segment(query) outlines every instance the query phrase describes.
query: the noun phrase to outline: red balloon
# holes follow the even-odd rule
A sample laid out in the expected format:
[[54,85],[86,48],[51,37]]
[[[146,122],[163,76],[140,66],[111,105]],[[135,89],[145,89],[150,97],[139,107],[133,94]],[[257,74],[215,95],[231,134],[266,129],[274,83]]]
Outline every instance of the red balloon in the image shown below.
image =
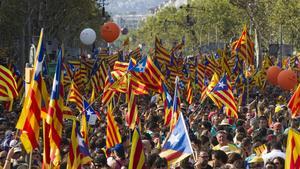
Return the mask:
[[268,68],[267,73],[267,79],[271,84],[276,85],[277,83],[277,78],[281,70],[281,68],[277,66],[272,66]]
[[100,33],[102,38],[103,39],[107,42],[110,43],[114,41],[118,38],[120,33],[120,29],[118,25],[113,22],[108,22],[104,24],[101,28],[101,29]]
[[277,78],[278,85],[283,89],[285,90],[289,90],[294,89],[294,88],[297,84],[298,83],[297,81],[297,77],[296,73],[295,73],[291,70],[284,70],[280,72]]

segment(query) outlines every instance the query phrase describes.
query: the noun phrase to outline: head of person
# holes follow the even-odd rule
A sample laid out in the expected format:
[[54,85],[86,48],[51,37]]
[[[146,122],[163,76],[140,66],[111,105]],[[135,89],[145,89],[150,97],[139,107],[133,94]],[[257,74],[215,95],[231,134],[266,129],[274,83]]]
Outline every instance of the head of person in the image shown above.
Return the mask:
[[262,128],[268,128],[268,124],[267,117],[265,116],[260,116],[259,119],[259,126],[260,130]]
[[221,147],[222,146],[226,146],[229,142],[227,137],[228,135],[226,131],[222,130],[218,131],[218,132],[216,136],[217,140]]
[[212,163],[214,168],[218,168],[225,164],[226,164],[226,163],[228,159],[228,157],[224,151],[218,150],[214,150],[212,153]]
[[277,123],[274,123],[273,127],[274,135],[277,135],[282,134],[282,126],[280,122],[275,122]]
[[250,162],[249,160],[249,168],[252,169],[262,169],[264,166],[264,162],[262,157],[255,156]]
[[278,142],[272,142],[271,145],[271,150],[282,150],[282,143]]
[[265,169],[276,169],[275,164],[271,161],[267,161],[265,165]]
[[276,169],[284,169],[285,164],[285,160],[283,158],[279,157],[275,157],[272,162],[273,162],[276,167]]
[[300,120],[299,118],[293,118],[291,122],[291,127],[295,129],[298,129],[299,128]]
[[117,144],[116,146],[111,149],[111,151],[112,151],[115,158],[118,159],[124,159],[125,158],[125,154],[123,145],[121,144]]
[[232,153],[228,154],[228,163],[232,164],[237,168],[244,168],[244,162],[240,154],[233,152],[235,153]]
[[209,154],[205,151],[200,151],[197,159],[197,164],[200,165],[201,168],[205,168],[208,164],[209,158]]
[[155,153],[150,155],[149,156],[147,160],[147,168],[152,169],[164,169],[168,167],[167,160],[165,158],[161,158],[158,154],[159,153]]

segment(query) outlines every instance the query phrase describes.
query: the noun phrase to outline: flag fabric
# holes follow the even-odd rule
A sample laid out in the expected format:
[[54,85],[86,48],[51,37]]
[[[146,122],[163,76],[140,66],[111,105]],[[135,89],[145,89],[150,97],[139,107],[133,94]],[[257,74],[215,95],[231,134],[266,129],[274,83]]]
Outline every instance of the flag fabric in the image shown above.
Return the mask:
[[264,144],[259,146],[255,148],[254,149],[255,153],[257,156],[261,156],[263,152],[267,150],[267,148],[266,144]]
[[117,91],[109,90],[109,87],[113,85],[115,83],[115,79],[112,76],[110,69],[108,67],[108,74],[106,78],[105,85],[103,93],[101,100],[101,101],[103,105],[104,106],[108,104],[114,96],[116,92]]
[[221,103],[227,108],[227,116],[230,117],[238,118],[237,111],[237,107],[236,103],[232,90],[230,83],[228,80],[226,75],[224,75],[220,80],[216,86],[215,86],[211,92],[211,93],[214,97],[217,100]]
[[155,65],[150,57],[143,57],[136,65],[132,67],[128,67],[128,71],[129,70],[131,75],[144,84],[151,90],[155,92],[161,93],[162,91],[162,83],[164,80],[164,78],[161,72]]
[[132,75],[128,74],[128,89],[126,94],[126,98],[128,105],[127,116],[126,121],[127,119],[127,123],[130,129],[134,129],[136,125],[137,115],[138,117],[137,100],[137,96],[134,94],[133,89],[133,85],[131,83],[130,76]]
[[200,102],[203,103],[207,97],[208,96],[207,93],[209,82],[209,81],[206,76],[205,76],[203,80],[203,86],[199,89],[201,89],[201,95]]
[[84,99],[83,102],[83,109],[84,107],[82,114],[83,112],[86,116],[86,119],[87,123],[91,125],[95,125],[97,117],[96,113],[95,111],[89,103]]
[[25,89],[25,84],[23,83],[25,83],[20,71],[15,64],[10,64],[9,68],[16,82],[17,86],[17,88],[18,96],[21,97]]
[[40,35],[39,40],[39,41],[36,52],[36,59],[34,63],[34,70],[33,77],[30,84],[27,95],[25,98],[25,100],[21,114],[17,123],[16,128],[20,130],[21,134],[20,138],[27,153],[31,152],[33,149],[38,148],[39,142],[39,133],[41,117],[41,105],[42,95],[40,90],[43,80],[42,75],[43,53],[42,47],[43,33],[43,28]]
[[132,137],[132,141],[130,154],[129,163],[128,169],[146,169],[145,161],[145,157],[143,145],[139,132],[137,128],[135,128]]
[[174,165],[178,163],[187,157],[193,154],[193,150],[191,144],[191,143],[187,129],[183,115],[180,112],[179,118],[176,124],[169,137],[166,141],[162,147],[162,151],[159,155],[163,158],[167,159],[169,165]]
[[170,54],[161,44],[159,39],[158,38],[157,36],[155,39],[155,55],[157,60],[160,64],[164,64],[169,65],[171,63],[171,59]]
[[252,65],[254,64],[254,43],[252,42],[250,37],[246,26],[244,26],[242,34],[239,39],[232,44],[232,48],[233,56],[238,55],[239,59],[240,58],[249,64]]
[[287,105],[289,109],[290,109],[292,113],[292,117],[296,117],[300,115],[300,86],[299,84],[296,90],[289,101],[288,105]]
[[78,88],[76,84],[73,82],[72,82],[69,93],[67,100],[67,102],[74,102],[76,105],[79,111],[82,111],[83,109],[83,104],[82,106],[83,101],[83,97],[81,93],[80,93]]
[[67,162],[67,169],[76,169],[81,168],[82,165],[90,163],[92,160],[88,147],[83,138],[79,130],[79,125],[74,119],[73,124],[72,132],[71,136],[71,140],[69,148],[69,154]]
[[113,112],[112,103],[110,103],[107,110],[106,118],[107,122],[106,135],[106,148],[108,149],[115,146],[116,144],[120,144],[121,142],[121,136],[119,130],[119,128],[114,118]]
[[52,89],[49,106],[47,117],[47,122],[50,126],[50,131],[49,135],[50,139],[50,157],[52,162],[54,166],[58,166],[60,162],[60,145],[62,137],[63,119],[64,96],[64,93],[62,81],[62,71],[61,73],[62,65],[62,50],[60,49],[58,53],[58,59],[56,67],[56,71],[54,77]]
[[18,96],[17,85],[17,84],[10,70],[5,67],[1,65],[0,66],[0,84],[1,88],[5,88],[5,90],[10,100],[12,100]]
[[176,77],[175,84],[175,88],[173,100],[172,110],[171,111],[172,113],[171,124],[170,126],[171,130],[173,129],[178,119],[178,117],[181,111],[180,109],[180,105],[181,101],[180,101],[179,84],[179,79],[180,81],[179,77]]
[[219,75],[218,77],[217,73],[213,73],[215,74],[213,75],[211,80],[206,90],[206,95],[210,97],[211,99],[215,104],[218,108],[221,108],[222,107],[220,101],[211,93],[214,88],[217,84],[219,80]]
[[[87,112],[85,108],[84,106],[84,108],[81,112],[81,117],[80,130],[81,134],[84,139],[86,144],[88,144],[88,133],[89,129],[88,129],[89,127],[87,119]],[[85,101],[84,99],[82,104],[84,105],[84,101]]]
[[164,104],[164,124],[165,126],[169,126],[172,119],[172,107],[173,103],[172,98],[169,92],[168,91],[167,87],[164,83],[163,86],[163,90],[162,97]]
[[286,169],[299,169],[300,167],[300,133],[297,131],[293,129],[289,129],[287,142],[286,151],[285,168]]
[[50,125],[48,124],[47,123],[45,119],[43,119],[43,147],[44,145],[43,150],[43,163],[42,168],[45,169],[50,169],[51,164],[49,163],[51,163],[50,152],[50,140],[49,136],[50,130]]
[[188,100],[186,100],[188,104],[192,104],[193,98],[193,90],[192,92],[193,89],[191,83],[190,79],[187,85],[187,95],[186,99]]
[[103,91],[104,87],[107,74],[107,66],[105,62],[103,61],[102,60],[99,64],[96,62],[92,70],[91,76],[91,80],[93,88],[95,88],[97,92],[99,92]]

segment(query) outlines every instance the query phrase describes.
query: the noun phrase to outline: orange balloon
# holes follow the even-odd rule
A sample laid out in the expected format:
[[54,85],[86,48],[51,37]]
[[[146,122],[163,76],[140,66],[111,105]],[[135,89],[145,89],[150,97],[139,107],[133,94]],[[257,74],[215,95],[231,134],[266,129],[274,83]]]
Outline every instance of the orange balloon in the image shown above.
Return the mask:
[[118,38],[120,33],[120,29],[118,25],[116,23],[112,22],[108,22],[104,24],[101,28],[100,35],[101,33],[102,40],[103,38],[106,42],[110,43],[114,41]]
[[271,84],[276,85],[277,83],[277,78],[281,70],[281,68],[277,66],[272,66],[268,68],[267,73],[267,79]]
[[285,90],[289,90],[294,89],[294,88],[297,84],[298,83],[297,81],[297,77],[296,73],[295,73],[291,70],[284,70],[280,72],[277,79],[278,84],[281,88]]

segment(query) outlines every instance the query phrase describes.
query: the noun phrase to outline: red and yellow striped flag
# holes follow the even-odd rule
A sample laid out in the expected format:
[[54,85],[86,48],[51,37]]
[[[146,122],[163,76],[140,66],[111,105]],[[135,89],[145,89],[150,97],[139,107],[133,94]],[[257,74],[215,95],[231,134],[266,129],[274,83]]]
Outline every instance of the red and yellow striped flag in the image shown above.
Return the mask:
[[187,85],[187,99],[186,97],[187,101],[186,99],[187,103],[192,104],[193,96],[193,90],[192,92],[193,89],[191,84],[191,80],[190,79]]
[[300,84],[299,84],[296,91],[295,91],[290,100],[287,106],[289,107],[287,108],[290,108],[292,112],[292,117],[295,117],[300,115]]
[[170,52],[166,51],[168,50],[164,48],[161,44],[159,39],[158,38],[157,36],[155,39],[155,53],[156,59],[157,59],[159,63],[163,64],[170,65],[171,61]]
[[137,98],[134,93],[133,89],[133,85],[131,83],[130,76],[132,75],[128,74],[128,88],[126,96],[126,98],[128,105],[127,119],[127,123],[130,129],[134,129],[135,127],[138,113],[137,104]]
[[5,88],[7,94],[10,99],[12,100],[18,96],[17,85],[17,84],[10,70],[5,67],[1,65],[0,66],[0,86],[3,88]]
[[285,168],[286,169],[299,169],[300,167],[300,133],[293,129],[289,129],[287,142],[286,151]]
[[242,35],[240,37],[238,41],[233,42],[232,47],[232,56],[234,56],[237,54],[239,58],[240,58],[247,62],[248,64],[253,65],[254,63],[254,43],[252,42],[248,33],[246,25],[245,25],[243,29]]
[[214,102],[217,107],[221,108],[222,106],[220,102],[213,96],[211,92],[217,84],[219,80],[219,75],[218,77],[217,73],[214,73],[214,74],[211,80],[209,85],[208,86],[206,90],[206,95],[210,97],[213,102]]
[[83,101],[82,98],[83,100],[81,93],[80,93],[78,88],[76,84],[73,81],[70,88],[69,95],[67,101],[68,102],[74,102],[79,110],[80,111],[84,110],[83,109],[83,104],[82,106]]
[[34,70],[33,77],[30,84],[27,95],[25,98],[25,100],[21,114],[17,123],[16,128],[20,130],[21,134],[20,138],[27,153],[31,152],[34,148],[38,148],[39,142],[39,132],[40,128],[41,114],[42,94],[40,90],[42,85],[43,78],[42,77],[43,52],[42,48],[43,30],[42,28],[39,40],[39,41],[35,58],[36,58],[34,65]]
[[106,116],[107,121],[106,138],[106,149],[108,149],[115,146],[117,144],[121,143],[121,137],[117,123],[116,123],[114,118],[113,113],[112,103],[110,103],[108,107],[107,114],[107,118]]
[[135,127],[135,129],[132,136],[132,145],[130,155],[129,164],[128,169],[145,169],[145,156],[143,148],[143,145],[141,140],[140,135],[137,129]]
[[50,131],[49,135],[50,139],[50,157],[54,167],[58,167],[61,159],[60,154],[60,147],[62,135],[63,122],[63,118],[64,96],[64,92],[63,88],[62,79],[63,75],[61,70],[62,68],[62,50],[60,49],[58,53],[58,58],[55,75],[54,76],[53,85],[51,95],[48,112],[47,117],[47,122],[50,126]]

